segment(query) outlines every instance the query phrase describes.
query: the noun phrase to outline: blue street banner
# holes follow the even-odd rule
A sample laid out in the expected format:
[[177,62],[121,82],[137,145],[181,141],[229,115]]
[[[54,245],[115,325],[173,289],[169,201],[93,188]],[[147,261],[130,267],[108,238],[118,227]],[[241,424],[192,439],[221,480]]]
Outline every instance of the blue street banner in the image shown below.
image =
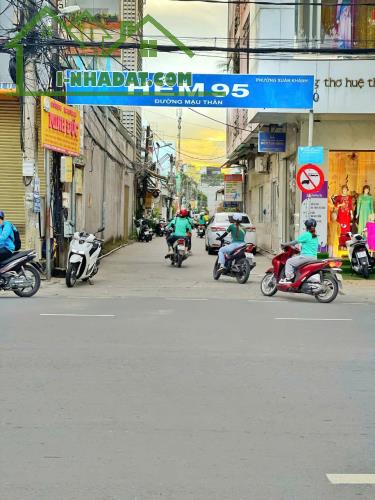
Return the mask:
[[150,106],[226,108],[246,108],[265,109],[269,108],[309,110],[313,108],[314,76],[286,75],[259,75],[225,74],[163,73],[150,73],[142,71],[133,72],[68,70],[64,73],[59,73],[58,81],[60,86],[65,86],[68,104],[76,105],[123,106]]
[[305,147],[299,146],[298,149],[298,153],[297,158],[298,164],[302,165],[307,164],[322,165],[324,162],[324,148],[321,146],[309,146]]
[[286,133],[273,133],[260,131],[258,137],[258,152],[270,153],[285,152],[286,144]]

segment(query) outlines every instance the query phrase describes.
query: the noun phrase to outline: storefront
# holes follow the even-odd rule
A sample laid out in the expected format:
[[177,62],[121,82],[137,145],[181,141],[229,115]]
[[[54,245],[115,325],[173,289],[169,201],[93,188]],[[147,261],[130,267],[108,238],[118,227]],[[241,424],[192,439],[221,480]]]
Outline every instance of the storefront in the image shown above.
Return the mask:
[[370,250],[375,251],[372,234],[375,229],[374,214],[374,203],[372,194],[375,190],[375,151],[329,151],[328,190],[328,243],[329,251],[332,256],[339,256],[346,253],[345,243],[348,239],[347,232],[360,233],[367,229],[369,239],[369,243],[374,247]]

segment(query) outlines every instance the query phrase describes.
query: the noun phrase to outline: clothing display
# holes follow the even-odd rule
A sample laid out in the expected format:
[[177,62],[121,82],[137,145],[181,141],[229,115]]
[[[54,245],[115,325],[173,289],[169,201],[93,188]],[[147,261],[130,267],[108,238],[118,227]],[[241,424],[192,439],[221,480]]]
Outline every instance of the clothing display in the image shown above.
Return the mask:
[[353,203],[352,196],[348,195],[339,195],[335,197],[334,204],[338,209],[337,220],[341,227],[340,246],[345,246],[345,242],[348,240],[346,234],[350,231],[351,217],[352,219]]
[[337,220],[331,216],[331,220],[328,225],[328,231],[327,236],[329,256],[332,257],[339,257],[339,253],[338,251],[339,247],[339,243],[341,231],[341,227]]
[[367,232],[367,239],[369,250],[375,252],[375,222],[367,222],[366,226]]
[[374,204],[373,197],[369,194],[363,194],[359,196],[357,206],[357,217],[359,218],[358,227],[358,233],[362,233],[365,228],[367,223],[369,219],[369,215],[374,212]]

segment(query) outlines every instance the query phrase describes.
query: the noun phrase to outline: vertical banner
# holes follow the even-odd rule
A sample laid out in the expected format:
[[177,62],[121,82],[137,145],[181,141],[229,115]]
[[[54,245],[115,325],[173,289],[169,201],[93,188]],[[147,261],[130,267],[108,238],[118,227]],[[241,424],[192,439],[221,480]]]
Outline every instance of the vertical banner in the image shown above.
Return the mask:
[[327,246],[327,214],[328,206],[327,202],[328,188],[328,182],[324,181],[323,185],[318,192],[310,194],[302,193],[301,217],[300,222],[301,234],[305,229],[304,222],[310,218],[314,218],[317,222],[317,233],[319,241],[319,252],[326,252],[328,247]]
[[243,199],[243,183],[242,174],[233,174],[229,175],[224,175],[224,202],[241,202]]

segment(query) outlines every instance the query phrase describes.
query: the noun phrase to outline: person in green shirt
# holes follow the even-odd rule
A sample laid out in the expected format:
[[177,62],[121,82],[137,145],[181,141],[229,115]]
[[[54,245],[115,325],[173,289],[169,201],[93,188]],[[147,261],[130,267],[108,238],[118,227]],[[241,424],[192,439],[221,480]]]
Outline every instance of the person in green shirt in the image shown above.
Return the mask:
[[173,252],[173,245],[176,240],[180,238],[187,238],[187,233],[192,231],[192,227],[189,220],[188,212],[185,208],[180,211],[180,217],[176,216],[168,225],[168,229],[174,228],[173,231],[167,240],[169,251],[165,257],[168,258]]
[[246,231],[241,225],[242,218],[241,214],[233,214],[233,223],[229,226],[224,234],[219,238],[221,239],[225,238],[226,235],[230,233],[232,238],[232,243],[224,246],[220,248],[218,256],[219,264],[220,264],[219,271],[225,269],[225,255],[229,254],[239,247],[244,244],[245,240]]
[[318,249],[319,244],[316,232],[316,227],[317,223],[315,219],[308,219],[305,223],[306,231],[295,240],[288,243],[283,243],[282,246],[293,246],[298,244],[301,245],[301,253],[287,260],[285,268],[285,279],[280,280],[280,283],[291,283],[294,278],[296,269],[305,263],[314,259],[317,259]]

